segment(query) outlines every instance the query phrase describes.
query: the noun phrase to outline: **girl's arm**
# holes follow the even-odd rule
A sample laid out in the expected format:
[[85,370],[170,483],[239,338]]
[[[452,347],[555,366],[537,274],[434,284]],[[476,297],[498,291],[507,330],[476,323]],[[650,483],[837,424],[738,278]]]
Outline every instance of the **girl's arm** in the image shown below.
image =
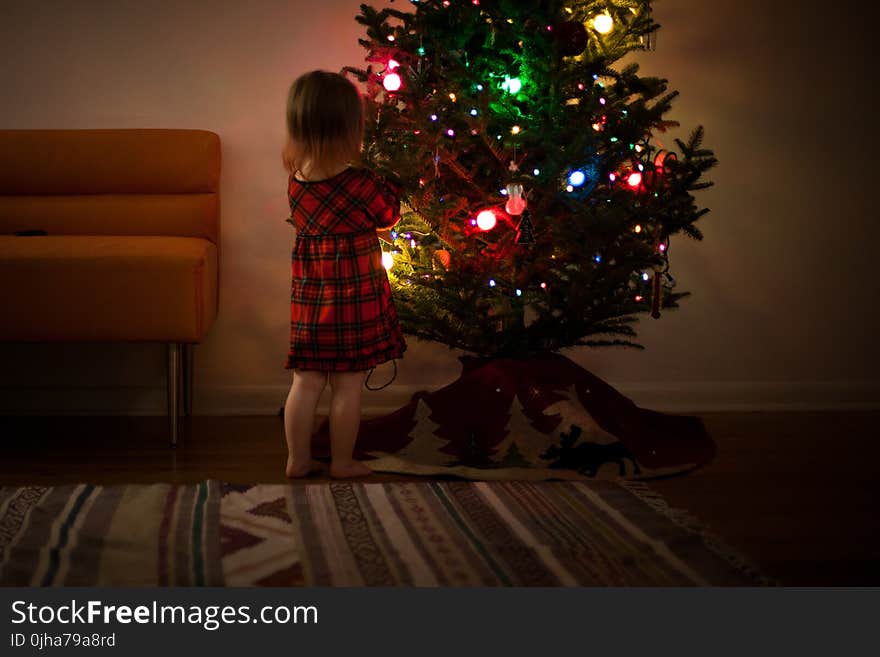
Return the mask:
[[395,225],[400,218],[400,200],[402,189],[399,184],[384,177],[374,176],[373,185],[374,189],[368,204],[368,209],[375,222],[377,229],[388,229]]

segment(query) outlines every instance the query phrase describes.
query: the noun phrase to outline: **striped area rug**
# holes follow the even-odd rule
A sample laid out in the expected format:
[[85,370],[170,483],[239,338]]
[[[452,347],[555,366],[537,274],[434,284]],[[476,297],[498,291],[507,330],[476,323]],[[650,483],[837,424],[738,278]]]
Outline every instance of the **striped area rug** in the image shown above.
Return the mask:
[[0,488],[0,586],[171,586],[175,585],[246,586],[683,586],[776,584],[685,513],[671,508],[643,482],[448,482],[342,483],[298,485],[239,485],[208,481],[193,485],[72,486]]

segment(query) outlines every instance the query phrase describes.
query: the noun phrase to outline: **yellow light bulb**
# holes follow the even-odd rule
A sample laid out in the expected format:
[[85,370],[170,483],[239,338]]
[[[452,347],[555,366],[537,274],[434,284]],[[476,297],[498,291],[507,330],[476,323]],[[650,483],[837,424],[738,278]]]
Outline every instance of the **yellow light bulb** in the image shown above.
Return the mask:
[[612,17],[607,13],[603,13],[601,14],[597,14],[592,20],[592,24],[594,29],[601,34],[608,34],[614,29],[614,22]]
[[520,126],[516,125],[511,128],[511,133],[514,135],[520,134],[521,130]]
[[382,252],[382,263],[384,268],[388,271],[392,269],[395,263],[392,253],[388,252]]

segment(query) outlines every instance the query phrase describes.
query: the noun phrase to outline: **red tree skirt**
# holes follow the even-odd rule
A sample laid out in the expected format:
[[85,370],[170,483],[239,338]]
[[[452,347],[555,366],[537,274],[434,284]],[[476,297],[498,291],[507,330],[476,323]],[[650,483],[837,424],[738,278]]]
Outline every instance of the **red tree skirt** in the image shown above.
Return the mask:
[[[472,479],[628,478],[636,480],[688,471],[713,459],[715,446],[698,417],[668,415],[640,408],[619,392],[572,361],[555,353],[527,359],[467,359],[460,379],[437,391],[416,393],[408,404],[389,415],[362,421],[357,446],[358,457],[368,459],[373,470],[418,474],[450,474]],[[330,455],[326,423],[315,436],[314,451],[318,457]]]

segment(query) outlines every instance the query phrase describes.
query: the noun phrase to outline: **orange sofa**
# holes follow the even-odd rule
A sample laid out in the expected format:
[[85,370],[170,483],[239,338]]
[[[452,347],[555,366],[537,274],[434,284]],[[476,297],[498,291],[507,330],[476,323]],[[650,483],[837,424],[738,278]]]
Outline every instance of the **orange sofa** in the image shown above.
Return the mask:
[[0,297],[3,306],[0,324],[0,342],[159,342],[168,344],[168,410],[172,445],[177,442],[181,406],[189,414],[192,401],[192,345],[202,341],[217,315],[218,297],[220,141],[215,133],[198,130],[133,129],[125,130],[0,130]]

